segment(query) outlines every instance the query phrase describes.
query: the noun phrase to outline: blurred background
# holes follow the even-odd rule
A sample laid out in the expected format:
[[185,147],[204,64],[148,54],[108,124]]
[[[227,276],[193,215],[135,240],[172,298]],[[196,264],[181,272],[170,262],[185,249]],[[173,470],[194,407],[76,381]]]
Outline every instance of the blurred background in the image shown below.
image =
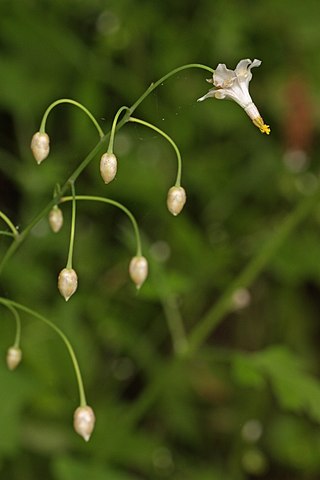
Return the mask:
[[[140,125],[128,124],[116,135],[115,152],[120,163],[116,180],[106,187],[99,175],[98,156],[76,182],[76,193],[107,196],[123,203],[135,214],[142,232],[144,254],[150,262],[150,276],[138,295],[128,276],[128,264],[136,249],[131,225],[121,211],[107,205],[79,202],[77,213],[74,265],[79,277],[79,290],[66,305],[56,288],[57,275],[67,262],[71,205],[62,205],[65,221],[62,232],[53,235],[45,218],[38,224],[1,274],[1,295],[31,307],[57,324],[70,337],[82,370],[89,404],[96,410],[97,426],[88,445],[72,429],[72,415],[79,402],[74,373],[65,347],[57,335],[32,317],[22,314],[22,338],[23,362],[15,372],[7,372],[4,359],[15,333],[12,314],[1,307],[0,363],[0,478],[8,480],[139,480],[165,479],[184,480],[243,480],[248,479],[315,480],[320,478],[320,391],[319,372],[320,206],[316,204],[285,241],[255,280],[234,292],[232,308],[197,351],[187,359],[179,359],[178,352],[232,282],[296,208],[319,189],[319,143],[320,7],[318,1],[180,0],[68,0],[15,2],[0,0],[0,208],[22,230],[51,198],[56,183],[62,184],[98,141],[97,132],[84,113],[70,105],[59,105],[50,115],[46,127],[51,139],[51,154],[38,168],[29,149],[32,134],[38,130],[43,113],[52,101],[65,97],[77,100],[90,109],[106,132],[110,128],[114,114],[121,105],[132,105],[149,85],[173,69],[187,63],[202,63],[214,68],[221,62],[233,69],[241,58],[262,59],[262,67],[254,69],[250,92],[266,123],[271,125],[271,136],[262,135],[239,106],[232,102],[212,100],[199,104],[195,101],[209,89],[205,70],[185,70],[165,82],[142,103],[134,115],[162,128],[177,142],[183,157],[182,183],[189,197],[183,212],[176,219],[166,210],[166,194],[176,178],[176,159],[173,149],[163,138]],[[11,239],[0,235],[0,257],[5,254]]]

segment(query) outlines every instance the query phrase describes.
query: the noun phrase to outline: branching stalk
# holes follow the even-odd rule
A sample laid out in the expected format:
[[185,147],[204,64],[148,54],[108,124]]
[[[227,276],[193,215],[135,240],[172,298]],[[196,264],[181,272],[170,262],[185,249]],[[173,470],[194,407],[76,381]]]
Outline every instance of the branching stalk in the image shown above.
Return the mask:
[[[96,196],[76,195],[75,198],[76,201],[82,200],[89,201],[93,201],[105,203],[110,204],[122,210],[129,218],[132,224],[134,231],[136,240],[137,250],[136,256],[142,256],[141,239],[140,234],[137,222],[135,218],[131,212],[125,206],[118,202],[114,200],[108,198]],[[68,202],[73,200],[73,197],[67,196],[60,199],[60,203]]]

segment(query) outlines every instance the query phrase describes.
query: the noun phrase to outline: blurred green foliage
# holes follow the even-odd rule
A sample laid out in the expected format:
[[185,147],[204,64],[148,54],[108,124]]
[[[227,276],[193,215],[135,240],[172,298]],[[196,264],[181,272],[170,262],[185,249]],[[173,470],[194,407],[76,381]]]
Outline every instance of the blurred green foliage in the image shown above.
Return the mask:
[[[315,206],[247,290],[238,290],[233,308],[192,358],[178,359],[174,352],[184,340],[181,320],[187,336],[212,308],[228,286],[282,224],[287,215],[318,189],[318,155],[320,6],[315,0],[224,1],[78,0],[26,0],[19,2],[0,0],[0,207],[22,230],[51,198],[56,183],[63,183],[98,140],[95,129],[81,111],[69,105],[56,107],[46,125],[51,139],[51,156],[38,168],[29,149],[31,136],[39,127],[44,110],[53,101],[66,96],[87,105],[107,132],[119,106],[133,104],[150,83],[180,65],[196,62],[214,67],[221,62],[233,68],[242,57],[263,60],[250,85],[253,98],[272,131],[269,137],[260,134],[237,104],[215,100],[197,104],[196,99],[208,90],[205,71],[185,70],[155,90],[134,114],[166,131],[177,142],[183,157],[183,181],[189,199],[182,214],[174,219],[165,208],[166,191],[173,185],[176,169],[175,153],[162,137],[137,125],[126,125],[116,137],[115,150],[120,163],[116,180],[106,187],[99,176],[99,158],[93,161],[76,183],[76,193],[107,196],[125,204],[135,215],[142,230],[144,253],[150,262],[150,277],[137,296],[126,271],[134,251],[134,237],[127,217],[109,205],[78,203],[74,265],[79,275],[79,289],[67,305],[57,292],[56,280],[67,259],[71,205],[64,205],[65,226],[57,236],[50,232],[46,219],[39,223],[2,272],[1,294],[43,313],[65,331],[76,350],[85,382],[88,400],[96,412],[97,426],[88,445],[72,431],[72,414],[78,403],[77,389],[68,353],[56,334],[24,314],[22,337],[23,362],[16,372],[8,372],[0,363],[0,477],[9,480],[69,480],[76,479],[109,480],[161,479],[188,480],[239,480],[259,478],[277,480],[317,480],[320,476],[320,393],[319,370],[320,206]],[[10,312],[1,307],[0,347],[3,358],[14,337],[14,322]],[[0,259],[4,255],[12,239],[0,235]]]

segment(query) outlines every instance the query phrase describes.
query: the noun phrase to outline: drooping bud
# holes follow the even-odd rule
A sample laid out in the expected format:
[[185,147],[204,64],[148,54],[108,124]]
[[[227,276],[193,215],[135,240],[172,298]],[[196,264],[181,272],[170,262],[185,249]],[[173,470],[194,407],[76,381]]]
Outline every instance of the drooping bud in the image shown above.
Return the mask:
[[167,197],[167,206],[169,211],[175,216],[179,214],[182,210],[186,202],[186,193],[183,187],[179,187],[175,186],[169,189]]
[[51,210],[49,214],[49,223],[52,230],[55,233],[59,232],[62,227],[63,223],[63,213],[61,209],[57,206],[55,205]]
[[6,362],[9,369],[9,370],[13,370],[20,364],[22,357],[22,353],[21,349],[13,346],[8,349],[6,358]]
[[36,132],[33,136],[32,138],[31,145],[31,149],[34,157],[38,164],[40,164],[43,160],[47,158],[48,155],[50,150],[50,146],[49,145],[50,141],[49,136],[45,133]]
[[74,415],[74,428],[77,433],[84,438],[85,442],[89,441],[91,435],[93,431],[95,423],[95,416],[93,410],[89,405],[84,407],[79,407],[75,410]]
[[129,267],[129,273],[132,280],[135,283],[137,288],[139,289],[142,285],[146,279],[148,275],[148,263],[146,258],[142,256],[136,256],[131,259],[131,261]]
[[104,153],[101,158],[100,163],[100,172],[103,179],[106,184],[110,183],[115,177],[117,172],[117,160],[116,156],[112,153]]
[[58,279],[58,288],[61,294],[65,299],[67,302],[71,296],[76,292],[78,284],[78,278],[76,273],[74,269],[64,268],[60,273]]

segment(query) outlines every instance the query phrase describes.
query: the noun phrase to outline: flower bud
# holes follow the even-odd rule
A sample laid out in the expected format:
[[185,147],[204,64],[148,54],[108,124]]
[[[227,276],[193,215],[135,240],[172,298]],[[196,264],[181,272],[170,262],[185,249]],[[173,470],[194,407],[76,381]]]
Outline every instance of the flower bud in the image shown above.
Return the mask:
[[58,288],[61,294],[65,299],[67,302],[71,296],[76,292],[78,284],[78,280],[76,272],[72,269],[64,268],[60,273],[58,279]]
[[95,416],[93,410],[89,405],[84,407],[79,407],[75,410],[74,415],[74,428],[77,433],[84,438],[85,442],[89,441],[91,435],[93,431],[95,423]]
[[129,267],[129,273],[132,280],[136,285],[137,288],[139,289],[142,285],[146,279],[148,274],[148,263],[145,257],[141,256],[136,256],[131,259],[131,261]]
[[9,369],[9,370],[13,370],[20,364],[22,357],[22,353],[21,349],[13,346],[8,349],[6,359],[7,365]]
[[167,197],[167,206],[169,211],[175,216],[179,214],[182,210],[186,202],[186,193],[183,187],[179,187],[175,186],[169,189]]
[[117,172],[117,160],[116,156],[112,153],[104,153],[101,158],[100,165],[100,172],[103,179],[106,184],[111,182],[115,177]]
[[49,224],[53,232],[55,233],[59,232],[62,227],[63,223],[63,215],[62,211],[59,207],[55,206],[51,209],[51,210],[49,214]]
[[31,149],[34,157],[38,164],[39,164],[45,159],[46,159],[49,153],[50,149],[49,144],[50,140],[48,135],[45,133],[36,132],[33,136],[32,138],[31,145]]

